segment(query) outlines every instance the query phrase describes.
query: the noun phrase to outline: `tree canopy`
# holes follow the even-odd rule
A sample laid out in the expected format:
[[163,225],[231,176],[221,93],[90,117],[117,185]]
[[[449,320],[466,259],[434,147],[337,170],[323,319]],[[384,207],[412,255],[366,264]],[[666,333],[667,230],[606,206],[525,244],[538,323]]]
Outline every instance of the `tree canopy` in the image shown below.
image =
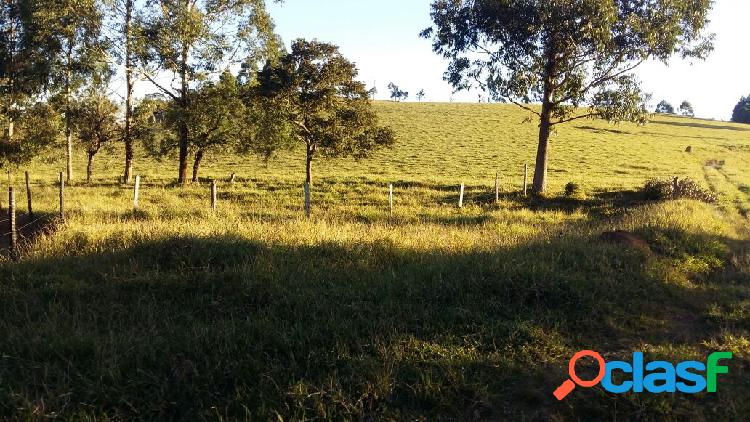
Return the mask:
[[681,103],[681,104],[679,108],[680,114],[684,115],[682,116],[694,117],[695,113],[692,104],[686,100]]
[[286,54],[276,63],[269,62],[258,75],[258,92],[261,97],[271,100],[283,122],[288,122],[289,137],[305,145],[307,168],[307,183],[312,183],[312,160],[318,155],[333,157],[366,157],[375,149],[393,144],[395,136],[389,128],[379,126],[376,112],[372,108],[369,93],[363,83],[356,80],[358,72],[354,64],[340,54],[338,47],[325,43],[300,39],[293,42],[290,53]]
[[674,106],[665,100],[663,100],[655,107],[655,112],[661,114],[674,114],[675,112]]
[[[711,36],[704,35],[712,0],[434,0],[431,14],[434,25],[422,32],[422,36],[433,39],[433,49],[450,61],[445,77],[457,90],[475,88],[489,92],[493,100],[513,102],[539,118],[539,143],[533,189],[540,193],[545,191],[548,160],[548,143],[551,129],[556,125],[582,118],[601,118],[616,122],[626,120],[645,123],[647,119],[644,94],[631,71],[649,58],[665,61],[676,54],[686,57],[702,58],[712,49]],[[541,107],[528,106],[534,102],[541,102]],[[581,113],[578,107],[588,107]]]
[[738,123],[745,123],[750,124],[750,95],[746,96],[747,97],[742,97],[733,110],[732,121]]

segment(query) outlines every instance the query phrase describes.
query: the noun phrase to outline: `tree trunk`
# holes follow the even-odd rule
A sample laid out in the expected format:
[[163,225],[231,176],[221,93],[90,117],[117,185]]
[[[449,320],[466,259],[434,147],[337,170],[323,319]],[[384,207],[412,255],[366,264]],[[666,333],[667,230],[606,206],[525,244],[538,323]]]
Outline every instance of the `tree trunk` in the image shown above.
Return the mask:
[[202,150],[198,150],[195,155],[193,167],[192,180],[193,183],[197,183],[199,180],[199,171],[202,160],[204,155],[204,151]]
[[131,49],[131,25],[133,4],[133,0],[126,0],[125,5],[125,18],[124,27],[125,49],[125,67],[126,87],[125,110],[125,124],[124,133],[125,157],[124,182],[128,184],[132,181],[132,173],[134,153],[133,150],[133,142],[131,134],[132,114],[132,104],[131,100],[133,91]]
[[[189,145],[189,136],[187,124],[183,117],[180,122],[179,127],[179,169],[178,184],[187,185],[188,181],[187,178],[188,162],[187,164]],[[187,69],[188,51],[187,46],[183,45],[181,59],[182,60],[180,74],[181,72],[181,105],[183,112],[187,110],[188,104],[188,92]]]
[[87,170],[87,184],[90,184],[92,179],[93,171],[93,164],[95,153],[90,152],[88,153]]
[[307,146],[306,161],[306,182],[311,188],[312,186],[312,165],[313,155],[314,149],[309,145]]
[[66,119],[65,124],[66,143],[67,175],[67,181],[69,182],[73,180],[73,159],[72,122],[71,110],[70,105],[71,89],[70,85],[71,81],[72,53],[72,41],[68,39],[68,45],[66,69],[65,84]]
[[548,165],[549,143],[549,139],[552,126],[551,122],[551,118],[553,106],[554,86],[555,56],[552,47],[548,47],[548,57],[545,72],[545,79],[541,113],[540,118],[538,145],[532,191],[536,194],[543,194],[546,190]]

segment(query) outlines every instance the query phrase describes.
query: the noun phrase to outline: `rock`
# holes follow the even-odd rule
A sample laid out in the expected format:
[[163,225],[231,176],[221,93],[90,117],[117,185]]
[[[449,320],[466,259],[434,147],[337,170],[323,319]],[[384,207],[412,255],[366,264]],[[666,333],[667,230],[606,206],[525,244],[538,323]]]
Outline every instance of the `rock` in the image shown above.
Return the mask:
[[685,151],[687,153],[692,153],[692,146],[688,146]]
[[652,252],[648,242],[632,233],[618,230],[618,231],[605,232],[599,237],[604,241],[611,243],[621,244],[632,248],[633,249],[641,250],[649,254]]

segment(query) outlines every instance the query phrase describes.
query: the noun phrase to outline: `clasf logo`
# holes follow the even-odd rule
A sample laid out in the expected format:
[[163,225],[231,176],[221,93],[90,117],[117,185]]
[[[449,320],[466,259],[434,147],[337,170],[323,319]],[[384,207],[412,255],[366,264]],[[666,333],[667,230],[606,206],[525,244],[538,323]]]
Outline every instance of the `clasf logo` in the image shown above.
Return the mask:
[[[679,392],[693,394],[705,391],[712,393],[717,392],[717,375],[728,373],[728,367],[719,364],[721,360],[732,358],[732,352],[715,352],[708,356],[706,363],[698,361],[685,361],[676,365],[665,361],[655,361],[644,364],[644,353],[638,352],[633,353],[632,362],[616,361],[606,362],[599,353],[587,350],[576,353],[569,363],[569,374],[570,378],[554,391],[554,396],[561,401],[577,387],[590,388],[600,384],[608,392],[619,394],[630,392],[641,393],[645,391],[654,394]],[[580,378],[576,372],[576,363],[581,359],[586,357],[593,358],[598,364],[599,369],[597,376],[593,380],[587,381]],[[624,379],[617,384],[613,379],[613,374],[618,372],[623,373]]]

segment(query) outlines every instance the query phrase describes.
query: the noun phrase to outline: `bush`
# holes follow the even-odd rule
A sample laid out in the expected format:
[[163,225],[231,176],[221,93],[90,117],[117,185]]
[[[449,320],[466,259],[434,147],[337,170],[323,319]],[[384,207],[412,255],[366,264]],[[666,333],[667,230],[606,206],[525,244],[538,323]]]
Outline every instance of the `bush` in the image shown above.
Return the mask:
[[570,182],[566,184],[564,191],[564,195],[567,197],[580,197],[584,196],[584,193],[582,188],[579,184],[572,182]]
[[643,189],[646,199],[653,200],[675,199],[682,198],[693,199],[709,203],[714,203],[718,200],[715,194],[702,188],[697,182],[689,178],[685,178],[676,182],[673,180],[662,180],[654,179],[647,181]]

